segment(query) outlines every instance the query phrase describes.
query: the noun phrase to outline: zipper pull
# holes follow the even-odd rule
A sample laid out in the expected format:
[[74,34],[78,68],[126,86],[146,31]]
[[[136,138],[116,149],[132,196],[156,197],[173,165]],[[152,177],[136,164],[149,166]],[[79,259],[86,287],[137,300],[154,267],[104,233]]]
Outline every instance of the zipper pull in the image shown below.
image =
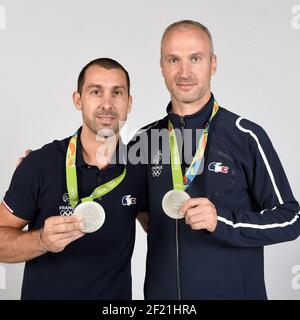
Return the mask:
[[180,116],[181,129],[184,129],[185,125],[185,121],[183,116]]

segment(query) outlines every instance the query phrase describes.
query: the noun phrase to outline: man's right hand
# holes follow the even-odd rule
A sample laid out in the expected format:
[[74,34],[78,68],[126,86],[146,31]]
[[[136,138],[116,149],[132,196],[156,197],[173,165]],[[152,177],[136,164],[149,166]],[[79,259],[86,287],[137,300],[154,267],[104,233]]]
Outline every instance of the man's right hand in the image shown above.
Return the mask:
[[66,246],[72,242],[82,237],[84,233],[80,231],[83,226],[79,216],[54,216],[49,218],[45,221],[43,229],[41,231],[40,237],[42,244],[44,248],[51,252],[55,253],[63,251]]
[[[41,232],[40,237],[42,244],[47,251],[55,253],[63,251],[66,246],[72,242],[82,237],[84,233],[80,231],[83,226],[78,216],[71,216],[67,217],[61,216],[54,216],[47,219]],[[25,152],[24,156],[18,159],[17,166],[33,151],[28,148]]]
[[24,156],[19,158],[17,162],[16,167],[18,167],[23,160],[33,151],[29,149],[28,148],[25,152]]

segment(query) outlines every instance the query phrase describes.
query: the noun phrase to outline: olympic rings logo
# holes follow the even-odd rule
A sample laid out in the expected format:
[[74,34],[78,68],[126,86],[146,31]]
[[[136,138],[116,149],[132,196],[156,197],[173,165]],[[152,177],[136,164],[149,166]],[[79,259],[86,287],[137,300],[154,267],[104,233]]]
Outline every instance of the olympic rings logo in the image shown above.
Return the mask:
[[69,216],[73,215],[73,209],[64,209],[60,211],[60,215],[63,216]]
[[157,177],[160,176],[161,172],[161,170],[159,169],[152,169],[152,175],[153,177]]
[[152,172],[152,176],[154,177],[158,177],[160,176],[162,172],[162,168],[164,167],[161,166],[154,166],[151,168]]

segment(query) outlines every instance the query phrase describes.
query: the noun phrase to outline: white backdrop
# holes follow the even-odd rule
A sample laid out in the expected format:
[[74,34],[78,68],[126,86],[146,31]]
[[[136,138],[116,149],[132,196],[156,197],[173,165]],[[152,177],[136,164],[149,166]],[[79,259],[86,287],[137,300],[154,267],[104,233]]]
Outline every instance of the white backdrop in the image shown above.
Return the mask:
[[[81,1],[59,0],[0,0],[0,146],[1,150],[0,193],[2,198],[7,189],[18,158],[26,148],[36,149],[53,140],[69,136],[81,124],[81,117],[72,104],[71,95],[76,86],[77,76],[82,67],[92,59],[105,56],[117,59],[128,69],[132,80],[133,109],[128,122],[128,131],[133,130],[164,116],[169,97],[160,73],[159,62],[160,38],[165,28],[171,23],[180,19],[195,19],[207,25],[213,36],[218,62],[218,70],[213,79],[213,91],[218,102],[223,106],[262,125],[270,136],[284,166],[296,198],[300,201],[299,158],[299,122],[300,26],[300,0],[263,0],[241,1],[191,0],[112,1],[90,0]],[[300,299],[300,238],[293,242],[265,247],[265,273],[269,299]],[[12,265],[0,264],[0,299],[19,299],[23,264]],[[144,277],[146,246],[146,238],[141,229],[137,226],[137,237],[132,265],[133,271],[133,298],[143,299],[142,289]]]

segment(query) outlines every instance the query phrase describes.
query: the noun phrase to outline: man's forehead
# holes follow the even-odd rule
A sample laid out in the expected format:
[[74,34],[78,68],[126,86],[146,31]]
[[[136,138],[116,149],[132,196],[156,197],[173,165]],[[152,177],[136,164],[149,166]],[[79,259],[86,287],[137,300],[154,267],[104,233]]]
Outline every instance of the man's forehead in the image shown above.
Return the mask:
[[88,85],[91,83],[98,84],[108,84],[117,86],[126,85],[126,77],[123,71],[119,69],[107,69],[100,66],[94,65],[89,67],[86,71],[85,76],[85,84]]
[[193,27],[188,29],[182,29],[176,28],[176,30],[171,30],[169,35],[168,33],[162,44],[162,51],[164,55],[189,55],[199,53],[203,54],[207,54],[210,50],[210,42],[208,37],[205,32],[197,28]]

